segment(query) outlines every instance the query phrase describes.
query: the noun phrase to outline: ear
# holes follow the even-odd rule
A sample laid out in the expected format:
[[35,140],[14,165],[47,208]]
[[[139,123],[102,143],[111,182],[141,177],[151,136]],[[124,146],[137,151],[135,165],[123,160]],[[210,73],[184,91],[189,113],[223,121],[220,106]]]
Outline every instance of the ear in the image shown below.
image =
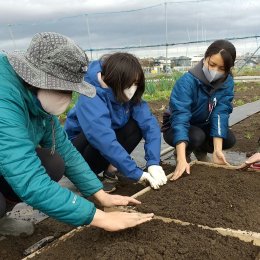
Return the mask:
[[97,75],[98,80],[100,84],[103,88],[108,88],[107,84],[103,81],[102,77],[101,72],[98,72]]

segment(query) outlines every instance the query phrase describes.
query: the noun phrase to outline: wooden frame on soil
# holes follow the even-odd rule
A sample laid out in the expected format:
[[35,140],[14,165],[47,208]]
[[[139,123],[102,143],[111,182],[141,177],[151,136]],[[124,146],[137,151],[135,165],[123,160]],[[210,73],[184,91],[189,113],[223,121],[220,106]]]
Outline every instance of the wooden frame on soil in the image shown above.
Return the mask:
[[[253,245],[260,246],[260,233],[248,231],[243,231],[234,229],[226,228],[221,228],[217,227],[213,228],[203,225],[198,225],[196,226],[206,229],[214,231],[224,236],[229,236],[238,238],[243,241],[248,242],[253,241]],[[56,247],[60,243],[72,237],[77,233],[82,231],[84,229],[90,226],[83,226],[72,230],[58,239],[54,241],[50,244],[36,251],[21,260],[28,260],[37,255],[44,253],[47,248]],[[241,169],[241,166],[233,166],[217,165],[212,163],[196,161],[193,161],[190,165],[203,165],[210,167],[219,168],[223,168],[233,170],[237,170]],[[161,220],[167,223],[172,222],[182,225],[190,225],[194,223],[185,222],[177,219],[168,218],[160,216],[156,216],[153,218]],[[117,210],[131,212],[137,212],[130,207],[124,206],[126,207],[118,207],[110,209],[105,209],[105,211],[113,211]],[[149,186],[138,192],[131,197],[136,198],[150,191],[151,187]],[[173,173],[167,175],[168,180],[172,177]],[[247,169],[251,171],[256,171],[250,168],[249,168]]]

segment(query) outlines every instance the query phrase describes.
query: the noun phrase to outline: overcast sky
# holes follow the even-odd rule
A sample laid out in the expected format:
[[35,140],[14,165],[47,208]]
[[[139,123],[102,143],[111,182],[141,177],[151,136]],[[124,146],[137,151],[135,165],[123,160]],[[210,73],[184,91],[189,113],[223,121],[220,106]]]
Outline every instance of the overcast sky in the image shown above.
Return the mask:
[[[197,0],[183,0],[169,1],[166,6],[167,24],[167,38],[166,34],[165,13],[165,1],[153,0],[130,0],[126,1],[122,0],[20,0],[16,1],[0,0],[0,49],[10,51],[17,49],[26,49],[33,35],[38,32],[45,31],[55,31],[71,37],[84,49],[89,49],[146,45],[156,44],[173,43],[202,40],[260,35],[260,0],[255,0]],[[169,50],[171,56],[186,55],[191,56],[196,52],[202,54],[209,43],[191,45],[177,46]],[[256,50],[260,38],[233,42],[241,53]],[[151,49],[143,49],[138,52],[142,56],[155,56],[164,55],[161,47]],[[108,51],[94,52],[96,56]],[[144,9],[130,12],[127,11],[145,8]]]

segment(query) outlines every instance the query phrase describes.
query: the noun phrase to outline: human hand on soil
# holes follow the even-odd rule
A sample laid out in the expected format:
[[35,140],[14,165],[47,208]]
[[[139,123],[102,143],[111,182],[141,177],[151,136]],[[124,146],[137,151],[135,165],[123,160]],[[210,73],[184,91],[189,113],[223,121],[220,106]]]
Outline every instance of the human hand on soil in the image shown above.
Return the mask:
[[141,213],[116,212],[104,212],[100,210],[97,209],[93,219],[90,225],[98,227],[103,229],[107,231],[117,231],[133,227],[149,221],[153,218],[154,214],[152,213],[145,214]]
[[167,178],[164,171],[162,167],[158,165],[152,165],[148,167],[148,174],[149,172],[151,176],[157,181],[158,181],[159,185],[161,186],[167,183]]
[[171,179],[169,180],[173,181],[176,180],[182,176],[184,172],[188,172],[186,173],[190,174],[190,165],[191,164],[187,163],[186,159],[180,160],[177,159],[177,163],[176,168]]
[[226,160],[225,156],[223,152],[219,150],[215,150],[213,153],[212,159],[213,161],[213,163],[221,165],[230,165]]
[[94,194],[94,197],[98,204],[105,207],[124,206],[131,204],[137,205],[135,204],[141,204],[141,202],[131,197],[125,196],[108,194],[102,190],[101,190]]
[[258,153],[260,152],[256,153],[247,159],[245,163],[250,165],[251,164],[255,163],[260,162],[260,153]]
[[240,165],[239,169],[242,170],[244,170],[248,168],[252,165],[257,164],[255,163],[260,163],[260,154],[259,152],[254,154],[246,160],[242,165]]

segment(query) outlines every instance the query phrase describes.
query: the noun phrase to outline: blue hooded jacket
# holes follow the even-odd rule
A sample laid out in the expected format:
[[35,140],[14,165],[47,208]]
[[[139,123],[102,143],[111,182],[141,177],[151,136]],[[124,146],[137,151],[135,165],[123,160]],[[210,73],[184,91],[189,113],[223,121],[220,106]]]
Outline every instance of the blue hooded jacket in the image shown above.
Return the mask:
[[172,91],[169,104],[170,112],[170,123],[173,130],[173,144],[175,145],[182,141],[189,142],[189,131],[190,125],[201,126],[210,126],[210,136],[215,137],[226,138],[227,134],[229,116],[233,109],[232,106],[232,102],[234,95],[234,82],[232,76],[229,74],[224,82],[218,81],[213,87],[206,79],[202,71],[202,60],[196,67],[182,76],[176,83]]
[[103,188],[102,184],[79,153],[74,147],[68,139],[67,135],[61,126],[57,117],[46,113],[38,104],[39,102],[35,95],[23,85],[23,81],[15,72],[9,62],[5,54],[0,54],[0,173],[18,196],[25,202],[33,207],[58,220],[78,226],[91,223],[95,214],[96,209],[93,203],[61,186],[50,178],[37,155],[35,150],[39,145],[44,148],[51,148],[55,142],[55,149],[63,159],[65,164],[65,174],[75,185],[86,198]]
[[83,132],[89,142],[95,149],[99,150],[102,155],[123,174],[127,177],[134,180],[139,180],[144,171],[138,167],[135,162],[117,140],[116,135],[114,130],[122,128],[128,121],[131,116],[137,123],[142,132],[145,142],[144,146],[145,150],[145,158],[147,162],[147,167],[151,165],[159,165],[160,159],[160,151],[161,141],[160,128],[156,119],[152,114],[146,102],[142,101],[140,104],[134,105],[129,102],[122,104],[116,100],[111,88],[102,88],[96,75],[103,70],[100,61],[95,61],[90,64],[84,80],[95,86],[97,91],[96,97],[91,98],[81,95],[76,105],[68,114],[65,124],[65,129],[71,141],[80,133]]

